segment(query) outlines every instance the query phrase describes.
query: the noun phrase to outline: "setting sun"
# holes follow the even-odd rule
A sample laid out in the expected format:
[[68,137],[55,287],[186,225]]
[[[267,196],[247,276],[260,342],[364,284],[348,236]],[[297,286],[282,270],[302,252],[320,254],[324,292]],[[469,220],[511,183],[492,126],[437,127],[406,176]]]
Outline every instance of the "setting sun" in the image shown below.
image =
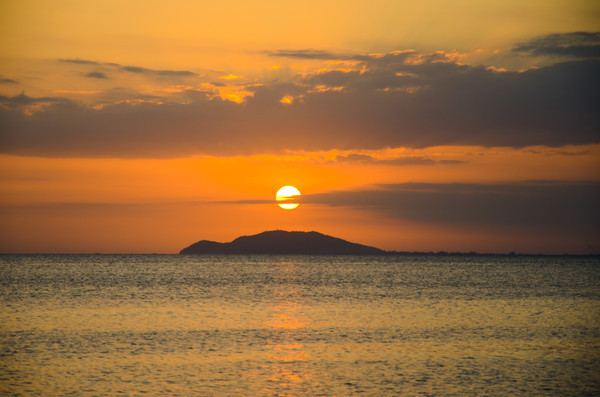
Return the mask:
[[296,202],[289,202],[292,201],[297,201],[297,200],[301,194],[299,190],[292,186],[285,186],[280,188],[276,194],[276,199],[278,202],[282,201],[286,201],[286,203],[278,203],[279,206],[284,209],[289,210],[297,208],[300,204]]

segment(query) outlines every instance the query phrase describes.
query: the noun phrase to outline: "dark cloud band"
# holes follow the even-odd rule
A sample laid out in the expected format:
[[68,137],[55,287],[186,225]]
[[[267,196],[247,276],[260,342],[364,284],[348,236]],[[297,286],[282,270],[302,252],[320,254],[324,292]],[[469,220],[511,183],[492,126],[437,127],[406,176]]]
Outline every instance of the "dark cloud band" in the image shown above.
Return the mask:
[[[327,70],[299,76],[289,83],[274,82],[244,87],[250,94],[243,103],[234,103],[200,90],[189,89],[181,93],[181,102],[150,97],[132,101],[116,100],[93,109],[63,98],[34,98],[24,95],[0,98],[0,150],[5,153],[52,156],[168,157],[199,154],[248,154],[280,152],[284,150],[374,149],[403,146],[417,148],[440,145],[524,146],[537,145],[555,146],[600,143],[600,113],[596,110],[600,99],[600,60],[589,59],[575,60],[524,71],[503,71],[458,63],[448,54],[440,53],[419,55],[414,50],[367,57],[355,70]],[[141,73],[183,78],[193,72],[158,70],[126,66],[128,73]],[[295,99],[286,104],[280,103],[283,97]],[[31,104],[44,102],[31,111]],[[411,159],[423,163],[427,159]]]
[[522,43],[511,50],[516,53],[527,53],[537,56],[557,56],[581,58],[600,58],[600,32],[572,32],[574,33],[552,34]]
[[501,227],[519,228],[524,227],[541,229],[554,228],[556,233],[564,233],[568,230],[573,231],[582,231],[596,236],[600,231],[600,210],[596,203],[600,201],[600,182],[581,182],[539,181],[535,182],[508,184],[450,184],[410,183],[378,186],[370,190],[335,192],[302,196],[304,203],[320,204],[332,206],[347,206],[376,209],[401,219],[428,223],[491,229]]
[[[198,76],[194,72],[182,70],[158,70],[150,69],[138,66],[123,66],[119,64],[110,62],[100,62],[89,60],[75,58],[73,59],[58,59],[59,62],[76,64],[81,65],[98,65],[114,67],[126,72],[142,74],[153,74],[163,76],[177,76],[181,77],[190,76]],[[93,72],[85,76],[90,77],[98,77],[96,76],[103,73]]]

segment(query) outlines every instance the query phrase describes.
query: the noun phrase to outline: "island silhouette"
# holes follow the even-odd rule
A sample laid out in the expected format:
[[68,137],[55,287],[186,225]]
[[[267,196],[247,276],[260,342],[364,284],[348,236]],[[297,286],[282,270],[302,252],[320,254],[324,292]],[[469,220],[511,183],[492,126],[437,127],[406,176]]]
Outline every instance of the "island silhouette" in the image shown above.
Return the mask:
[[409,255],[418,256],[423,255],[446,256],[505,256],[510,257],[514,256],[531,257],[583,257],[600,258],[598,253],[584,255],[570,254],[557,254],[521,253],[481,253],[472,251],[468,252],[428,251],[388,251],[365,245],[351,242],[314,231],[307,232],[301,231],[272,230],[249,236],[241,236],[230,242],[224,243],[206,240],[199,241],[183,249],[178,253],[195,255],[210,254],[262,254],[285,255]]
[[386,251],[373,247],[351,242],[314,231],[309,232],[277,230],[273,231],[267,231],[254,235],[239,237],[229,243],[223,243],[205,240],[199,241],[181,250],[179,254],[279,254],[299,254],[312,255],[316,254],[329,255],[377,255],[386,254]]

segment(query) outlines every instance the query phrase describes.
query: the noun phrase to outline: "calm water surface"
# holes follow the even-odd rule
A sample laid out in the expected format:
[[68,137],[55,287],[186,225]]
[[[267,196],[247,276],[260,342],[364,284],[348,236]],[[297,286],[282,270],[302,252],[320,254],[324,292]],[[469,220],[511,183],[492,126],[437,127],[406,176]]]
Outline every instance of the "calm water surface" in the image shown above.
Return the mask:
[[600,261],[596,259],[568,258],[391,256],[387,257],[315,256],[25,255],[0,257],[0,394],[57,396],[80,395],[258,396],[437,395],[600,395]]

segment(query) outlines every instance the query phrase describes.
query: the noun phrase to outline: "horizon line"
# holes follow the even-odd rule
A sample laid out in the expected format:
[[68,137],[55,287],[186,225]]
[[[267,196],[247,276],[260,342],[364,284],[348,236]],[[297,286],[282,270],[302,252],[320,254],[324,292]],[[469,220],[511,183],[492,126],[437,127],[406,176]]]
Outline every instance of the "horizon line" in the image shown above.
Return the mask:
[[192,256],[223,256],[227,255],[234,256],[404,256],[414,256],[418,255],[435,256],[482,256],[531,257],[587,257],[592,258],[596,257],[600,258],[600,254],[596,253],[583,254],[567,253],[556,254],[540,253],[524,253],[512,251],[508,253],[480,252],[474,251],[465,252],[457,251],[398,251],[394,250],[390,251],[382,250],[384,253],[376,254],[268,254],[225,254],[221,253],[209,254],[192,254],[170,253],[162,253],[158,252],[152,253],[140,253],[108,252],[37,252],[33,253],[15,252],[0,252],[0,256],[19,255],[17,256],[34,255],[149,255],[166,255],[173,256],[177,255]]

